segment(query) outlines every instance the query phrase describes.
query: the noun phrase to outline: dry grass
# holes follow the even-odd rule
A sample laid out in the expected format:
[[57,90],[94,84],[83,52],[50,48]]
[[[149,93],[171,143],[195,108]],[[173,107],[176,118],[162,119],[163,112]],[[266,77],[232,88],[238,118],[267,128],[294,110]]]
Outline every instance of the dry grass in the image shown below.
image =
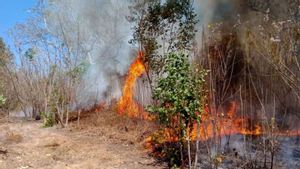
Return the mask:
[[122,141],[128,142],[130,144],[142,144],[147,137],[155,130],[159,127],[153,122],[139,119],[134,119],[124,116],[119,115],[113,108],[108,109],[91,113],[89,111],[89,115],[84,118],[80,118],[80,123],[71,123],[72,129],[90,132],[91,130],[95,130],[95,134],[97,129],[101,127],[102,134],[108,134],[110,138],[118,138]]
[[43,128],[41,122],[33,121],[13,121],[0,124],[0,129],[10,131],[7,135],[0,133],[0,141],[10,139],[11,141],[1,147],[0,145],[1,150],[7,150],[7,156],[2,155],[3,160],[0,159],[0,168],[19,168],[23,166],[29,166],[32,168],[70,168],[74,169],[85,168],[144,168],[146,169],[161,168],[161,166],[154,165],[155,161],[153,158],[149,157],[147,152],[143,147],[144,137],[151,133],[151,130],[155,128],[154,122],[148,122],[136,119],[131,119],[119,116],[116,112],[111,109],[94,112],[80,119],[79,126],[77,121],[70,122],[68,126],[62,129],[59,125],[49,128]]
[[11,131],[9,132],[7,132],[6,137],[6,141],[9,142],[13,142],[20,143],[21,142],[23,138],[21,134]]

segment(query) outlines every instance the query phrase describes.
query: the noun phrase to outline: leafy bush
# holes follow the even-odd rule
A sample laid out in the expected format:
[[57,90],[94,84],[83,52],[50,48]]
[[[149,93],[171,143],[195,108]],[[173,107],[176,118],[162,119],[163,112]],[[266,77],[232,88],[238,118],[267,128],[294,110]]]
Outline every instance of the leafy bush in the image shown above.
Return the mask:
[[50,112],[47,113],[43,112],[42,111],[41,116],[43,120],[43,127],[50,127],[54,126],[55,121],[54,116],[54,114]]
[[147,110],[157,115],[160,123],[165,125],[168,127],[174,127],[173,123],[175,119],[178,119],[180,123],[180,128],[184,130],[188,127],[188,124],[194,124],[194,122],[199,122],[201,114],[203,107],[202,105],[203,87],[205,75],[207,74],[205,70],[196,69],[194,73],[191,66],[189,63],[187,55],[171,53],[168,57],[166,61],[166,65],[162,77],[158,81],[156,88],[154,90],[153,97],[157,104],[152,106],[147,107]]
[[[201,118],[201,113],[203,109],[203,100],[204,92],[203,88],[207,72],[204,70],[200,70],[191,66],[188,59],[188,55],[172,53],[167,56],[165,67],[163,71],[162,77],[158,79],[157,85],[154,90],[153,97],[156,104],[151,106],[147,106],[147,111],[151,112],[157,116],[160,123],[165,127],[173,130],[181,145],[181,155],[182,153],[182,148],[185,144],[186,138],[189,139],[188,133],[192,130],[195,123],[199,123]],[[171,162],[177,164],[177,162]]]

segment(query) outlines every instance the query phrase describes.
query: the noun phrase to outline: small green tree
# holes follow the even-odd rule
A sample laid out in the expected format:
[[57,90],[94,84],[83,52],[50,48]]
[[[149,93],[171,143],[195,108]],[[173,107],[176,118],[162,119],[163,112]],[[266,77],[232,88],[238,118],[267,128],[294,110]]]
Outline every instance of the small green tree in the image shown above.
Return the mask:
[[[167,56],[165,68],[163,71],[163,75],[158,81],[157,85],[154,90],[153,97],[157,104],[147,107],[147,111],[153,113],[157,116],[160,123],[166,127],[174,130],[177,136],[182,147],[184,146],[187,140],[189,140],[189,136],[186,132],[193,130],[194,123],[200,122],[201,114],[203,107],[203,98],[204,92],[203,88],[205,80],[205,75],[207,74],[205,70],[193,69],[189,63],[188,56],[183,54],[178,54],[172,53]],[[182,149],[181,154],[182,156]]]
[[129,22],[133,23],[133,38],[129,43],[141,45],[144,54],[143,61],[146,68],[146,73],[151,89],[154,83],[156,76],[152,76],[153,72],[159,76],[164,68],[166,56],[165,53],[168,53],[178,51],[191,51],[195,42],[194,39],[197,31],[196,28],[198,21],[195,10],[193,6],[193,1],[187,0],[167,0],[163,1],[159,0],[131,0],[132,4],[129,8],[131,12],[130,16],[127,17]]

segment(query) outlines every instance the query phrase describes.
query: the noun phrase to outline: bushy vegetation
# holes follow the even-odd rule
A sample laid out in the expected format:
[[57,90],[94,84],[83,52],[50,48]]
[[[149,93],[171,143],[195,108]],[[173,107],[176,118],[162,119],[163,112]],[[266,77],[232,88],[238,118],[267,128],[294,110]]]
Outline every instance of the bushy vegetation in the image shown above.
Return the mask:
[[[153,98],[156,104],[147,108],[148,111],[156,115],[160,123],[167,128],[174,131],[175,136],[172,137],[178,138],[181,149],[173,149],[167,146],[161,151],[168,152],[169,156],[173,153],[174,159],[170,162],[173,164],[182,165],[184,156],[180,158],[176,155],[183,155],[183,148],[186,147],[186,141],[191,139],[189,134],[194,128],[194,124],[200,123],[201,118],[201,114],[203,111],[205,94],[204,93],[204,86],[206,71],[194,68],[189,64],[188,55],[172,53],[170,53],[167,57],[165,66],[163,72],[162,77],[159,78],[157,84],[154,89]],[[190,145],[188,145],[188,151],[190,154]],[[173,140],[175,145],[177,140]],[[180,150],[180,153],[175,153]],[[176,160],[181,159],[181,162]]]
[[203,108],[203,93],[204,79],[206,72],[202,70],[195,68],[193,70],[188,60],[188,55],[172,53],[168,55],[162,77],[158,79],[157,85],[155,87],[153,95],[156,105],[148,107],[148,111],[153,113],[157,113],[158,118],[161,124],[172,127],[172,122],[174,121],[175,117],[180,118],[180,126],[176,126],[185,130],[189,125],[200,121],[201,115]]
[[49,112],[48,113],[42,112],[41,115],[43,122],[43,127],[45,127],[45,128],[54,126],[55,122],[55,117],[53,113]]
[[10,99],[11,100],[15,100],[17,99],[13,99],[9,94],[13,91],[11,87],[12,84],[8,77],[9,71],[9,67],[11,66],[12,58],[10,51],[7,47],[2,38],[0,38],[0,108],[3,110],[1,111],[6,110],[12,107],[12,104],[9,104]]
[[167,1],[163,2],[158,0],[150,1],[140,1],[136,0],[130,7],[131,14],[128,17],[129,22],[134,23],[133,30],[133,39],[129,42],[132,44],[139,44],[144,52],[143,62],[146,66],[147,81],[151,88],[157,80],[155,75],[160,76],[164,67],[168,53],[173,52],[185,52],[192,51],[194,39],[196,32],[196,25],[198,22],[194,8],[190,0],[181,0]]

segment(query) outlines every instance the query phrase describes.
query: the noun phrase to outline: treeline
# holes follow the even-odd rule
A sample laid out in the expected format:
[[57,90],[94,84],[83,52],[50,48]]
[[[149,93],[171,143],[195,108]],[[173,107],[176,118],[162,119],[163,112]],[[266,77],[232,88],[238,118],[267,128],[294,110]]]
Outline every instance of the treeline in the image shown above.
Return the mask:
[[47,8],[44,1],[38,1],[37,5],[31,9],[31,16],[26,22],[16,25],[9,31],[9,35],[13,42],[9,49],[1,38],[1,63],[0,67],[1,77],[1,84],[0,88],[1,98],[1,111],[8,112],[18,111],[21,116],[32,118],[51,112],[62,120],[67,113],[75,108],[73,103],[76,103],[76,88],[83,73],[86,69],[88,65],[79,50],[74,51],[67,38],[64,34],[65,31],[63,27],[57,27],[56,32],[50,31],[45,22]]

